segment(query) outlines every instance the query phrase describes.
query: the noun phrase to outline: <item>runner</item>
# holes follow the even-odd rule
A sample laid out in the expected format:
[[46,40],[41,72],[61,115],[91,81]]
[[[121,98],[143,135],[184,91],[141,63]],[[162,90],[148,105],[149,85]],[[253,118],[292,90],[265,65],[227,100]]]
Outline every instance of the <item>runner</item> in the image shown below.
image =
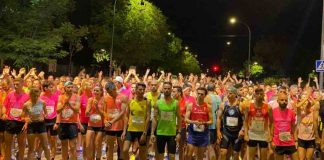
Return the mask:
[[2,79],[2,81],[0,83],[0,117],[0,156],[1,154],[0,158],[1,160],[4,159],[5,151],[5,145],[4,136],[6,124],[6,121],[2,118],[5,118],[6,114],[6,109],[3,103],[7,94],[11,92],[10,83],[11,83],[9,78],[5,78],[7,79]]
[[123,133],[121,138],[124,140],[123,151],[123,158],[127,160],[129,159],[129,150],[131,143],[135,141],[139,141],[139,157],[141,160],[145,160],[147,156],[146,139],[147,141],[147,132],[146,132],[148,128],[150,117],[150,113],[151,109],[150,102],[144,98],[144,94],[146,86],[144,83],[137,83],[136,88],[136,95],[134,99],[130,101],[125,118],[125,122],[124,127]]
[[[150,124],[147,132],[150,132],[151,130],[152,125],[152,121],[154,117],[154,107],[156,103],[161,96],[160,92],[158,92],[158,90],[159,84],[157,80],[153,79],[150,83],[149,85],[150,89],[150,92],[146,93],[144,96],[145,97],[151,102],[151,111]],[[152,156],[156,158],[157,153],[156,155],[155,153],[157,148],[156,143],[155,141],[149,141],[149,143],[147,143],[148,151],[149,156]],[[150,137],[148,134],[148,139],[150,139]]]
[[51,159],[54,160],[55,158],[57,146],[57,131],[53,128],[56,121],[57,114],[56,109],[57,111],[58,95],[54,94],[53,93],[53,82],[49,81],[46,81],[42,84],[43,92],[40,97],[41,100],[45,103],[47,112],[47,116],[45,118],[45,122],[48,140],[50,143]]
[[298,156],[296,147],[297,143],[297,136],[293,135],[295,134],[296,125],[295,120],[296,122],[295,114],[292,110],[287,108],[288,102],[288,97],[287,93],[281,92],[278,96],[278,103],[279,107],[275,107],[269,115],[270,119],[270,137],[272,137],[272,140],[271,145],[275,152],[274,153],[274,158],[277,160],[282,160],[284,159],[284,155],[291,155],[292,160],[297,160]]
[[123,145],[121,139],[121,135],[123,131],[124,124],[124,120],[123,120],[128,101],[127,97],[125,95],[121,94],[117,94],[116,87],[114,83],[112,82],[107,82],[107,83],[105,87],[108,94],[105,98],[106,102],[106,109],[107,117],[105,120],[106,129],[107,141],[108,148],[107,152],[107,156],[108,160],[113,160],[113,159],[114,146],[117,139],[118,148],[117,152],[118,156],[118,159],[122,159],[122,155],[121,152],[123,148]]
[[[88,99],[92,97],[93,96],[92,91],[93,84],[87,79],[85,79],[82,84],[81,87],[79,95],[80,95],[80,112],[79,116],[81,124],[84,130],[79,132],[79,142],[80,146],[82,144],[83,151],[82,152],[83,158],[86,159],[87,157],[87,153],[89,153],[85,150],[86,148],[86,134],[89,120],[89,116],[85,116],[87,115],[85,113],[88,102]],[[81,136],[81,140],[80,137],[80,135]],[[77,149],[79,149],[78,147]],[[81,135],[80,134],[81,132]]]
[[311,99],[310,95],[310,91],[307,91],[302,94],[300,101],[296,106],[297,110],[297,117],[299,120],[297,125],[298,125],[297,133],[298,137],[298,155],[300,160],[311,160],[313,156],[316,145],[315,142],[315,136],[317,136],[318,135],[317,130],[317,126],[318,114],[315,115],[314,109],[315,111],[318,107],[318,103]]
[[197,156],[198,160],[202,160],[204,156],[204,153],[209,142],[209,132],[208,125],[212,124],[213,123],[212,110],[204,101],[204,97],[205,98],[207,94],[207,90],[205,88],[201,87],[197,89],[197,103],[192,103],[187,106],[186,114],[185,119],[188,124],[189,124],[188,128],[187,151],[186,155],[186,159],[191,160],[193,156],[194,151],[197,150]]
[[5,141],[5,160],[10,160],[10,159],[12,155],[11,147],[13,142],[14,135],[17,135],[18,143],[18,147],[19,149],[17,157],[18,160],[23,160],[25,148],[26,148],[26,132],[22,132],[23,127],[25,123],[23,117],[21,117],[22,110],[23,108],[23,104],[29,100],[29,95],[24,92],[22,88],[23,88],[23,79],[21,78],[15,78],[14,83],[15,91],[12,92],[7,95],[3,103],[3,105],[6,109],[6,114],[3,115],[3,119],[8,121],[7,122],[4,135]]
[[247,141],[248,149],[248,155],[247,159],[254,159],[259,147],[260,153],[260,160],[265,160],[268,158],[267,156],[269,136],[270,131],[269,130],[269,117],[268,110],[271,109],[265,102],[264,104],[264,90],[261,88],[257,88],[255,91],[255,96],[254,94],[255,99],[254,103],[247,103],[250,104],[246,109],[244,122],[245,122],[245,134],[244,140]]
[[[54,129],[58,129],[59,137],[61,141],[62,145],[62,159],[64,160],[71,159],[75,160],[77,159],[76,150],[76,145],[77,141],[79,116],[80,102],[80,97],[72,92],[73,83],[70,81],[68,81],[64,83],[65,89],[65,94],[60,95],[58,100],[57,111],[58,116],[57,117],[56,124],[54,125]],[[79,126],[83,131],[83,128],[80,124]],[[70,155],[69,153],[68,151],[70,151]]]
[[217,157],[216,154],[218,150],[216,147],[217,134],[216,130],[217,114],[216,114],[218,109],[221,102],[221,100],[219,96],[215,94],[214,95],[215,86],[213,83],[209,83],[207,86],[208,95],[206,96],[205,101],[209,106],[209,108],[211,108],[213,120],[213,122],[210,126],[209,124],[209,130],[210,138],[208,148],[207,146],[208,152],[208,156],[209,160],[216,160]]
[[86,145],[87,159],[92,160],[94,159],[99,160],[101,159],[102,151],[103,127],[104,128],[103,120],[105,119],[105,115],[106,113],[104,111],[105,107],[105,103],[103,95],[103,88],[99,85],[94,87],[93,91],[94,95],[93,97],[89,98],[86,109],[85,114],[86,116],[90,117],[89,120],[87,129],[86,134]]
[[[178,101],[172,98],[171,96],[172,84],[169,82],[163,82],[163,88],[164,98],[157,101],[155,105],[154,110],[151,133],[151,141],[157,144],[157,149],[156,160],[164,160],[164,155],[166,144],[167,146],[167,152],[170,160],[175,160],[176,145],[180,141],[181,123],[181,116],[180,109],[178,105]],[[151,85],[155,83],[152,81]],[[154,135],[156,131],[156,136]]]
[[186,102],[184,98],[183,97],[182,88],[179,86],[173,86],[172,95],[172,97],[178,101],[179,102],[179,106],[181,115],[181,129],[180,136],[181,138],[179,144],[178,143],[179,160],[184,160],[185,156],[185,152],[186,138],[187,137],[186,134],[187,134],[186,129],[185,115],[186,113]]
[[47,137],[45,121],[44,120],[47,115],[47,113],[46,104],[42,101],[39,98],[41,92],[39,88],[37,87],[32,87],[29,94],[30,96],[30,100],[25,103],[23,108],[22,115],[25,119],[25,124],[23,127],[23,132],[27,131],[28,149],[28,154],[27,159],[34,159],[35,157],[35,153],[36,147],[35,149],[36,138],[38,138],[40,142],[40,146],[44,151],[46,160],[50,160],[50,151],[48,147],[48,139]]
[[237,97],[238,93],[236,88],[232,87],[229,87],[228,90],[227,101],[221,104],[218,111],[217,122],[217,133],[218,139],[220,142],[220,160],[224,160],[231,155],[232,155],[232,151],[234,151],[234,159],[237,160],[239,159],[239,152],[240,152],[243,141],[244,132],[243,121],[243,110],[244,106],[238,101]]

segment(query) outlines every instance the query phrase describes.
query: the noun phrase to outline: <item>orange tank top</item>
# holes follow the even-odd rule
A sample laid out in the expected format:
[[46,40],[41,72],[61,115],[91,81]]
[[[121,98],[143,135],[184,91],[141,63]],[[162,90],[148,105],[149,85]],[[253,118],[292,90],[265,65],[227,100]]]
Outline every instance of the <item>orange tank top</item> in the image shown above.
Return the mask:
[[[106,102],[107,116],[107,121],[111,121],[112,120],[117,116],[120,114],[121,110],[121,106],[122,102],[121,97],[122,99],[122,94],[119,94],[116,98],[116,99],[108,95],[107,97],[106,95]],[[123,118],[120,119],[114,123],[113,123],[111,128],[110,128],[106,130],[113,131],[119,131],[123,130],[124,122]]]
[[[60,115],[60,122],[63,123],[77,123],[78,121],[78,119],[77,118],[79,113],[75,113],[71,108],[69,105],[66,105],[64,104],[65,100],[67,97],[65,95],[61,95],[60,97],[61,103],[62,104],[64,105],[63,108],[63,109]],[[69,102],[69,103],[71,106],[75,106],[77,102],[78,98],[79,97],[75,94],[73,94],[70,99]]]
[[98,107],[96,107],[96,106],[93,102],[94,97],[92,100],[92,101],[89,117],[89,119],[88,126],[97,127],[102,127],[103,125],[103,118],[98,109],[101,109],[102,110],[104,106],[103,102],[103,98],[100,99],[98,103]]

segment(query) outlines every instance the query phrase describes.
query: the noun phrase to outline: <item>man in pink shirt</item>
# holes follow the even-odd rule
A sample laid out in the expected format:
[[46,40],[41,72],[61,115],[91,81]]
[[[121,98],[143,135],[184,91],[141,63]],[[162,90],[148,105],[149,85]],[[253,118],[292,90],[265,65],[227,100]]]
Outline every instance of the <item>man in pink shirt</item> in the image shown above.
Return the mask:
[[25,123],[25,121],[24,117],[21,117],[22,110],[23,108],[23,104],[29,100],[29,95],[24,92],[23,89],[23,84],[24,82],[22,78],[15,78],[14,83],[15,91],[8,94],[5,99],[3,104],[6,108],[6,112],[3,118],[7,120],[4,137],[5,139],[5,160],[9,160],[11,156],[11,148],[13,140],[14,135],[16,134],[18,139],[18,145],[19,149],[17,159],[19,160],[23,160],[24,156],[24,152],[26,147],[26,130],[22,130]]
[[296,142],[298,141],[295,130],[296,128],[296,118],[295,114],[292,110],[287,108],[288,102],[288,97],[287,93],[281,92],[278,96],[278,103],[279,107],[275,107],[269,115],[270,121],[270,137],[272,137],[272,140],[270,140],[271,145],[275,152],[275,159],[278,160],[282,160],[284,159],[284,155],[291,155],[292,160],[296,160],[298,159]]

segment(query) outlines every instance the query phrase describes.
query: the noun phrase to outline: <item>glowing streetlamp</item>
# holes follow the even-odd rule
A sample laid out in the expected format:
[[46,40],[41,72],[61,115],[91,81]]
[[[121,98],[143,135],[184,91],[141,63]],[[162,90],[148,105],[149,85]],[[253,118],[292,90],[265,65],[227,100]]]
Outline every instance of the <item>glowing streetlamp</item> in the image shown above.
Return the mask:
[[234,17],[233,17],[229,19],[230,24],[242,23],[240,24],[242,24],[247,28],[249,36],[249,45],[248,43],[249,47],[248,45],[249,50],[248,51],[248,72],[250,75],[250,69],[251,69],[250,67],[251,53],[250,54],[251,50],[251,30],[248,24],[245,23],[241,21],[239,21]]

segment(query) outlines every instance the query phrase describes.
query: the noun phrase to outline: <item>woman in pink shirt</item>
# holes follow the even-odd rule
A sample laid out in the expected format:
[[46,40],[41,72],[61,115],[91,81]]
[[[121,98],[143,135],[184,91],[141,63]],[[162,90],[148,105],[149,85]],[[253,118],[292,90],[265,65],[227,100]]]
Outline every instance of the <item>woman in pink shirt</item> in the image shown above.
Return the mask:
[[57,143],[56,145],[57,139],[57,130],[53,130],[55,129],[53,128],[56,121],[57,113],[56,111],[57,107],[58,99],[58,95],[53,93],[53,86],[54,88],[53,82],[49,81],[46,81],[42,83],[43,92],[40,97],[41,100],[45,102],[47,112],[47,116],[45,117],[45,121],[46,129],[48,134],[48,138],[50,143],[51,153],[51,159],[55,159],[56,151]]
[[272,137],[272,141],[271,144],[275,151],[275,159],[278,160],[282,160],[284,159],[284,155],[291,155],[292,160],[297,160],[298,156],[296,147],[297,141],[297,136],[293,134],[295,134],[296,125],[295,123],[296,121],[295,114],[292,110],[287,108],[288,102],[288,96],[287,94],[282,92],[278,96],[278,101],[279,107],[274,108],[269,114],[270,122],[270,137]]
[[[88,101],[88,99],[92,97],[92,83],[88,80],[84,80],[82,84],[82,88],[80,90],[80,112],[79,116],[82,127],[83,125],[84,130],[85,131],[81,132],[81,136],[82,136],[81,140],[82,146],[84,150],[86,147],[86,133],[89,120],[89,117],[85,115],[86,108]],[[87,156],[86,153],[88,152],[84,151],[83,152],[83,157],[85,160]]]

